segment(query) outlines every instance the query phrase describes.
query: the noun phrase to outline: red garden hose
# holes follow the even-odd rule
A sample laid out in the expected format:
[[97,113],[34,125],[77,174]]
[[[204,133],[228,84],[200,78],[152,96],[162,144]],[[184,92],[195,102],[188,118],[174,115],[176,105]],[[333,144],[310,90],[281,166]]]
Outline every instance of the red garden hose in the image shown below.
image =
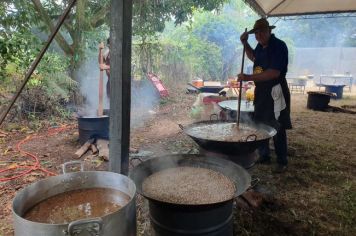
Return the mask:
[[74,125],[63,125],[63,126],[56,128],[50,128],[46,134],[41,136],[42,135],[31,135],[20,141],[16,146],[17,151],[22,154],[32,158],[34,163],[32,164],[34,165],[28,165],[24,166],[22,165],[18,165],[11,167],[6,168],[4,169],[0,169],[0,174],[3,173],[21,169],[21,170],[10,177],[2,178],[0,178],[0,182],[3,182],[20,178],[21,177],[28,174],[33,171],[40,170],[48,174],[49,175],[56,175],[56,173],[54,173],[43,168],[42,168],[38,157],[35,155],[29,152],[23,150],[21,146],[26,143],[33,139],[52,136],[56,134],[70,129],[74,127]]

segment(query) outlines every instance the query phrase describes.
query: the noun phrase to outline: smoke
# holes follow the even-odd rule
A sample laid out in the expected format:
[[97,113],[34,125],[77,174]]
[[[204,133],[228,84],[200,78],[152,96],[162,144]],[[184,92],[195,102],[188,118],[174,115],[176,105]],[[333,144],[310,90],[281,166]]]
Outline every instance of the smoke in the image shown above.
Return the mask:
[[131,87],[131,128],[135,128],[143,125],[145,121],[146,121],[153,117],[155,108],[159,105],[160,98],[159,94],[151,83],[148,79],[143,79],[138,81],[132,80]]
[[[349,18],[343,18],[324,18],[308,19],[286,20],[279,20],[272,18],[269,22],[278,26],[273,31],[276,35],[287,43],[289,49],[290,59],[288,70],[288,77],[314,75],[314,82],[319,82],[320,75],[350,74],[355,75],[356,73],[354,66],[356,58],[355,55],[356,50],[355,45],[356,40],[353,39],[352,36],[356,29],[356,19],[351,17]],[[349,83],[347,80],[343,82]]]
[[295,46],[300,48],[305,47],[336,47],[349,46],[349,40],[352,36],[352,33],[355,31],[356,19],[352,17],[346,18],[338,17],[340,18],[327,18],[320,16],[318,18],[308,19],[304,19],[300,18],[295,20],[278,20],[274,18],[270,20],[270,24],[276,23],[277,28],[272,31],[279,35],[284,37],[282,38],[289,38],[293,41]]
[[356,48],[346,48],[326,47],[323,48],[296,48],[293,62],[290,64],[289,68],[290,74],[307,75],[309,74],[314,75],[314,80],[318,82],[320,75],[350,74],[355,76],[356,72],[354,65],[356,61]]
[[[78,114],[84,116],[96,116],[98,107],[99,99],[99,78],[100,74],[99,69],[99,65],[97,59],[98,58],[94,58],[86,61],[82,65],[76,72],[79,79],[80,85],[80,93],[85,97],[84,104],[78,110]],[[104,77],[103,75],[104,80],[103,85],[104,90],[103,95],[103,105],[104,109],[109,109],[109,101],[106,95],[106,89],[107,77],[104,71]]]
[[[135,128],[142,125],[155,114],[154,110],[159,104],[160,96],[150,81],[145,78],[141,80],[131,80],[131,127]],[[86,61],[76,72],[80,82],[80,91],[84,98],[84,103],[78,110],[78,114],[82,116],[96,116],[98,107],[99,97],[99,66],[96,58]],[[110,102],[106,92],[107,76],[104,71],[103,94],[103,105],[104,109],[110,109]]]

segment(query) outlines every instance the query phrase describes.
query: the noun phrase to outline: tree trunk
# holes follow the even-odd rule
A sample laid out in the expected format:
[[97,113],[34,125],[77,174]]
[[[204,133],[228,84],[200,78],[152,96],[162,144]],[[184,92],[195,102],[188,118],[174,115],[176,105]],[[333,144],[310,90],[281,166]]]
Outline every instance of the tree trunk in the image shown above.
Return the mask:
[[79,67],[82,56],[83,58],[84,50],[83,45],[84,45],[82,33],[85,28],[86,28],[85,16],[86,2],[88,1],[82,0],[78,0],[77,2],[75,19],[74,32],[73,45],[74,51],[71,64],[72,69],[74,70]]

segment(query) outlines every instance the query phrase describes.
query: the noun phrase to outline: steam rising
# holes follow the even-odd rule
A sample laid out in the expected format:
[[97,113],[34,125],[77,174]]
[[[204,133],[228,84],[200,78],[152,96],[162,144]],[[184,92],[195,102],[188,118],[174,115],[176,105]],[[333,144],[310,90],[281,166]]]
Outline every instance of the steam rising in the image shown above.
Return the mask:
[[[149,80],[145,78],[139,81],[131,80],[131,127],[134,128],[140,126],[154,114],[154,110],[159,103],[160,96]],[[85,98],[84,103],[78,110],[78,115],[83,116],[96,116],[97,112],[99,96],[98,97],[99,91],[98,89],[99,85],[99,66],[96,58],[94,58],[85,62],[77,72],[78,76],[80,79],[80,92]],[[110,109],[110,101],[106,94],[106,89],[107,77],[104,71],[103,94],[103,105],[104,109]]]
[[[99,97],[99,78],[100,74],[97,59],[93,59],[85,62],[80,68],[77,72],[78,76],[80,79],[80,90],[81,94],[85,97],[84,104],[78,110],[79,115],[88,116],[96,116],[97,112]],[[104,106],[103,104],[104,109],[109,108],[109,101],[106,95],[106,86],[107,78],[104,74],[104,80],[103,84],[104,88],[104,94],[103,98]]]

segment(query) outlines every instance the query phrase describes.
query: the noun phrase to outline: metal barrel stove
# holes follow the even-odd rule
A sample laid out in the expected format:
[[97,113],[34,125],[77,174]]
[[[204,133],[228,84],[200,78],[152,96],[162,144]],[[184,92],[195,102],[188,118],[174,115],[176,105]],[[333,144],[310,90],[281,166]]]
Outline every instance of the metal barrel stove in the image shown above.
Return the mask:
[[152,226],[155,232],[155,236],[185,236],[189,235],[200,236],[233,236],[233,200],[231,200],[220,203],[205,205],[181,205],[166,203],[150,199],[149,204],[150,218]]
[[109,116],[92,117],[88,116],[80,116],[78,118],[79,140],[80,143],[83,144],[87,141],[92,138],[96,138],[109,139]]
[[243,193],[250,186],[251,178],[247,171],[239,165],[227,160],[215,157],[209,157],[197,155],[179,154],[153,158],[142,163],[135,167],[130,173],[130,177],[135,183],[139,193],[149,200],[149,208],[150,220],[156,236],[186,236],[190,235],[195,236],[233,236],[233,198],[225,201],[208,204],[193,205],[183,204],[177,204],[165,202],[151,198],[144,193],[142,189],[142,184],[147,177],[155,173],[168,168],[181,167],[183,166],[204,168],[216,171],[228,177],[234,183],[236,191],[235,190],[234,198]]

